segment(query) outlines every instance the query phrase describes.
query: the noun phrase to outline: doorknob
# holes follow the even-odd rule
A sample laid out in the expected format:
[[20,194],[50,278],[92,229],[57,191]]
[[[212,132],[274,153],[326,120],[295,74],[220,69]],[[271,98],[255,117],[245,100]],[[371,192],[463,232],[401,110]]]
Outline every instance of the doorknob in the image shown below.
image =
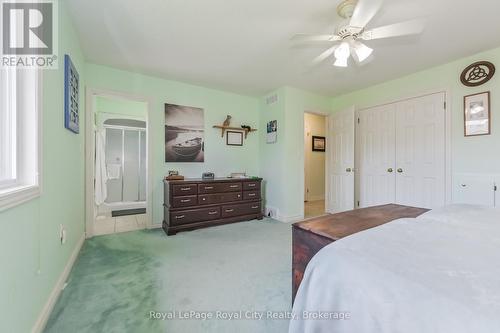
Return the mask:
[[389,173],[392,173],[393,172],[393,168],[391,168],[387,169],[388,174]]
[[350,173],[348,172],[352,172],[352,169],[351,168],[347,168],[346,171],[346,172]]
[[402,168],[398,168],[397,171],[399,173],[403,173],[403,169]]

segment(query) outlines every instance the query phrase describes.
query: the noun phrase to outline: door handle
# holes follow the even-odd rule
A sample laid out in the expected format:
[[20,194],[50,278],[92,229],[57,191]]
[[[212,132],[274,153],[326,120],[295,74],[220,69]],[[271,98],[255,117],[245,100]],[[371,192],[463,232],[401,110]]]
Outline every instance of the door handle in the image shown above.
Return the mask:
[[350,173],[348,172],[352,172],[352,169],[351,168],[347,168],[346,171],[346,172]]
[[399,173],[403,173],[403,169],[402,168],[398,168],[397,171]]
[[392,173],[394,171],[393,168],[389,168],[387,171],[388,173]]

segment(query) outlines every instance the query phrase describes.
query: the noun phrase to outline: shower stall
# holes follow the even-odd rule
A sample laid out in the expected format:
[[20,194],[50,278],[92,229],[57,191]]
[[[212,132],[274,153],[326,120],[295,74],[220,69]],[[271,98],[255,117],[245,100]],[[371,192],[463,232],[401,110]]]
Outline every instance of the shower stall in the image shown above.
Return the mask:
[[147,178],[146,174],[147,170],[146,160],[147,152],[147,145],[146,122],[137,120],[127,119],[108,119],[102,124],[105,131],[105,159],[107,175],[107,196],[103,205],[104,211],[110,211],[146,208],[146,186]]

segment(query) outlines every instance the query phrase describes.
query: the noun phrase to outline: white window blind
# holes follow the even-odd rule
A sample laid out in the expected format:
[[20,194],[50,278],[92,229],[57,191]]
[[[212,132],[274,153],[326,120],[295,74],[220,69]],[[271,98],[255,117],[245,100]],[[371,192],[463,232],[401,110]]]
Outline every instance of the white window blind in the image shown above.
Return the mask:
[[40,142],[41,82],[39,70],[28,69],[18,70],[1,68],[0,73],[0,210],[6,209],[31,199],[39,195],[40,191],[39,167],[40,155]]
[[16,134],[16,71],[13,69],[1,69],[0,72],[0,131],[0,188],[4,188],[8,186],[12,186],[16,184],[16,174],[17,168],[16,153],[17,149]]

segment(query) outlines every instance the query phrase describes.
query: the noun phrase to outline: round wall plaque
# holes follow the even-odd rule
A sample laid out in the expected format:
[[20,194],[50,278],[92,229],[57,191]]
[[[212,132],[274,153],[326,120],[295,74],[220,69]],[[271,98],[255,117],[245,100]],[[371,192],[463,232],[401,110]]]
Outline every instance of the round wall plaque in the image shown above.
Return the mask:
[[470,87],[474,87],[479,86],[487,82],[492,78],[495,73],[495,66],[490,62],[485,61],[481,61],[472,64],[467,67],[462,73],[460,78],[462,83],[466,86]]

